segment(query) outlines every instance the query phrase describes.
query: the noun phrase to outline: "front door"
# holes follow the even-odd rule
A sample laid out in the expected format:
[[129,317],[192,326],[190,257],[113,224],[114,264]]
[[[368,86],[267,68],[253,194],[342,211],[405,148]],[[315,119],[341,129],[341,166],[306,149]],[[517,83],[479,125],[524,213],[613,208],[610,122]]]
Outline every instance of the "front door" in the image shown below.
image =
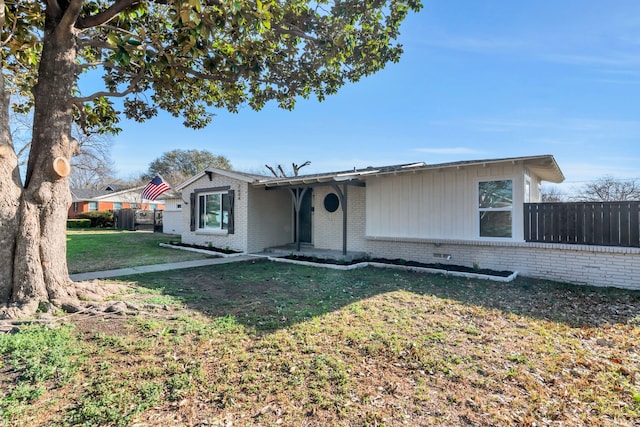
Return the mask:
[[299,220],[299,224],[298,225],[300,232],[299,238],[301,243],[312,243],[312,210],[313,212],[312,203],[312,188],[309,188],[305,193],[302,199],[301,204]]

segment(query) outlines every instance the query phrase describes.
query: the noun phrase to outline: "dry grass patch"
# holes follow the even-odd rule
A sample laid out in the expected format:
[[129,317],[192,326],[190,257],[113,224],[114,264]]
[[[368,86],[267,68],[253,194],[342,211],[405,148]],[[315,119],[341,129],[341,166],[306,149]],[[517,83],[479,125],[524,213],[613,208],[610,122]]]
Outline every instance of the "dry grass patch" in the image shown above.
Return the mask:
[[[375,269],[345,272],[262,262],[253,262],[129,277],[139,287],[122,298],[142,309],[138,316],[74,318],[73,345],[83,350],[74,356],[74,372],[63,384],[47,378],[38,383],[46,392],[30,399],[3,401],[5,421],[12,425],[140,425],[289,426],[436,425],[453,426],[570,425],[617,426],[636,425],[640,412],[640,388],[637,383],[640,363],[640,293],[570,286],[526,279],[507,284]],[[10,362],[17,355],[1,345],[5,396],[21,384],[23,365]]]

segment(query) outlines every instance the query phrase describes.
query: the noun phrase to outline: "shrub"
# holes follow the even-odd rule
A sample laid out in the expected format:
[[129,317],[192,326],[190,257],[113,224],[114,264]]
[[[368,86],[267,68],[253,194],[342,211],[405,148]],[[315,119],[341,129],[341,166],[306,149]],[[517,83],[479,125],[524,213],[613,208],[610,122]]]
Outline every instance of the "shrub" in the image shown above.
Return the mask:
[[113,227],[114,223],[114,217],[113,212],[109,211],[96,211],[92,212],[84,212],[79,214],[77,218],[89,219],[91,224],[90,226],[93,228],[109,228]]
[[67,228],[89,228],[91,225],[91,220],[89,219],[67,219]]

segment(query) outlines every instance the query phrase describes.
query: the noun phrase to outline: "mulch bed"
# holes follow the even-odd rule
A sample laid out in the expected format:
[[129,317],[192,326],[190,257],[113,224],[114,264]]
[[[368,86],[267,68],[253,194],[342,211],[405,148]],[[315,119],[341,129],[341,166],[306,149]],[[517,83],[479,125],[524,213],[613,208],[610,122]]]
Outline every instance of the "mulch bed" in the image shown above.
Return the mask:
[[194,248],[202,250],[227,254],[236,254],[242,252],[232,250],[228,248],[222,248],[211,246],[197,245],[193,244],[189,244],[178,242],[174,242],[172,241],[167,243],[171,245],[190,248]]
[[492,276],[507,277],[513,274],[513,271],[501,271],[489,269],[479,269],[459,265],[451,264],[423,263],[415,261],[409,261],[402,259],[370,258],[366,259],[362,258],[349,261],[338,259],[321,258],[301,255],[289,255],[282,258],[294,260],[323,264],[346,265],[351,265],[363,262],[373,262],[385,264],[435,269],[446,271],[472,273]]

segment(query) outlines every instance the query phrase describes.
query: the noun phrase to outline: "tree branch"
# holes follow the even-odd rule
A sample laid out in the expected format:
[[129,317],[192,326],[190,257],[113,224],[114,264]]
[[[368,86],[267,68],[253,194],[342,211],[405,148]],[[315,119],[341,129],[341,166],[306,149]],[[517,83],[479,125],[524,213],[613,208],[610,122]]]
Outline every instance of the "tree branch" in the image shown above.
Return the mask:
[[120,13],[128,8],[141,3],[141,0],[117,0],[112,6],[101,12],[78,21],[75,28],[82,29],[96,27],[104,24],[115,18]]
[[71,98],[70,102],[75,105],[79,105],[86,102],[94,100],[101,97],[123,97],[134,92],[137,86],[137,84],[144,75],[140,73],[131,80],[129,85],[125,91],[119,92],[102,91],[96,92],[88,96],[84,97],[75,97]]
[[236,82],[246,68],[247,67],[241,67],[234,78],[224,78],[220,76],[216,76],[209,74],[197,71],[191,68],[180,65],[173,65],[174,68],[192,76],[204,80],[214,80],[219,81],[225,83],[231,83]]
[[105,66],[111,63],[103,61],[102,61],[99,61],[95,62],[78,64],[77,67],[78,69],[82,70],[100,66]]
[[293,25],[290,25],[290,29],[285,28],[280,25],[272,25],[272,29],[277,33],[291,35],[315,42],[319,42],[320,39],[309,35],[299,28]]
[[63,15],[61,20],[57,28],[56,27],[56,32],[62,31],[66,34],[70,32],[73,27],[78,19],[80,15],[84,1],[85,0],[70,0],[67,8]]
[[277,173],[274,169],[274,168],[270,166],[265,164],[265,166],[276,178],[279,177]]
[[311,162],[310,161],[306,161],[300,165],[298,165],[294,163],[292,163],[293,173],[294,171],[294,176],[298,176],[299,174],[300,169],[311,164]]
[[61,15],[62,14],[62,10],[57,0],[47,0],[47,5],[46,12],[47,16],[51,18],[55,18]]

